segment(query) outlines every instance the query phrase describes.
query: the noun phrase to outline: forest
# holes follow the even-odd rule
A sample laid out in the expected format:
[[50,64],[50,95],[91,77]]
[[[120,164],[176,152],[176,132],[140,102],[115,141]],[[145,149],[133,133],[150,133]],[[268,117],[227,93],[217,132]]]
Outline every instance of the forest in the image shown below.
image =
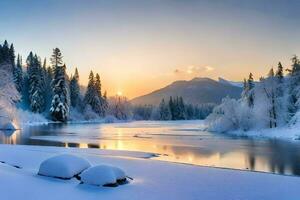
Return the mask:
[[108,119],[110,121],[115,119],[120,120],[180,120],[203,119],[213,111],[214,104],[203,104],[199,105],[185,104],[183,97],[170,97],[167,103],[163,98],[159,106],[151,105],[131,105],[130,101],[124,96],[115,95],[108,97],[106,91],[102,91],[102,87],[100,75],[91,71],[88,78],[88,83],[86,87],[79,84],[80,79],[78,69],[75,68],[74,74],[68,75],[66,71],[67,66],[64,62],[62,53],[59,48],[54,48],[48,64],[46,58],[42,59],[36,54],[31,51],[24,61],[21,55],[15,53],[14,45],[8,43],[6,39],[0,47],[0,65],[1,86],[2,97],[0,100],[0,109],[4,112],[3,117],[7,118],[12,120],[16,118],[16,113],[21,113],[21,119],[25,111],[27,112],[26,117],[31,116],[31,112],[36,117],[40,116],[44,117],[48,120],[64,122],[71,121]]
[[215,107],[212,113],[207,117],[206,122],[207,128],[213,131],[224,132],[236,130],[248,131],[251,130],[256,130],[264,128],[274,128],[288,126],[293,126],[299,123],[300,105],[300,60],[296,55],[291,58],[292,63],[290,68],[284,68],[281,62],[279,62],[276,70],[271,68],[266,77],[262,77],[256,82],[253,78],[253,74],[250,72],[248,79],[244,80],[243,92],[240,99],[236,100],[237,99],[224,98],[221,104]]

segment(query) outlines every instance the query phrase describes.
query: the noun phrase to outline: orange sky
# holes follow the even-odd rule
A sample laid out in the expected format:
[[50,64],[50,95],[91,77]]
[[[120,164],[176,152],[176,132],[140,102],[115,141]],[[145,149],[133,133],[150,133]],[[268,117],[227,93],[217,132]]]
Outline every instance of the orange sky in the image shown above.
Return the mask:
[[57,47],[61,49],[69,74],[74,73],[75,67],[79,69],[81,84],[86,85],[90,69],[100,74],[104,89],[110,95],[114,95],[119,91],[131,98],[159,89],[176,80],[186,80],[196,77],[208,77],[216,79],[220,77],[236,81],[240,81],[252,71],[256,79],[266,74],[272,66],[276,67],[279,60],[283,62],[284,67],[290,67],[290,58],[295,54],[300,54],[300,21],[299,2],[272,1],[271,5],[266,1],[255,0],[249,1],[216,1],[206,0],[196,1],[154,0],[148,1],[138,0],[117,0],[113,1],[97,0],[63,0],[58,7],[56,1],[47,0],[39,1],[30,0],[26,1],[0,1],[1,10],[0,15],[0,24],[1,29],[0,37],[14,43],[16,51],[22,55],[24,61],[31,50],[42,58],[49,58],[53,48]]

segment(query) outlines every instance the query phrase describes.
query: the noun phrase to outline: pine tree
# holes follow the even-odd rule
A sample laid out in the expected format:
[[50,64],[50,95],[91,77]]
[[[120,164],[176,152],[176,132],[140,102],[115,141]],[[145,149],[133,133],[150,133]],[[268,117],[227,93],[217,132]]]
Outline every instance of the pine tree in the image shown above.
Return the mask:
[[269,121],[269,128],[277,127],[278,122],[277,121],[278,104],[278,100],[277,91],[278,82],[275,78],[275,76],[273,68],[271,68],[268,74],[268,78],[264,79],[261,79],[261,83],[260,84],[263,89],[263,91],[265,94],[267,101],[268,99],[269,104],[266,104],[267,109],[268,107]]
[[31,111],[34,112],[40,113],[44,111],[45,101],[44,102],[43,89],[43,82],[42,84],[43,79],[41,71],[41,64],[37,56],[30,52],[30,53],[27,59],[28,76],[29,78],[28,83],[29,81],[29,102]]
[[253,107],[254,103],[254,94],[252,90],[254,87],[254,83],[253,74],[251,73],[250,72],[249,77],[247,83],[247,99],[248,105],[249,107]]
[[12,73],[14,69],[13,66],[14,68],[15,61],[15,57],[13,45],[9,46],[8,42],[5,40],[2,46],[0,56],[0,60],[1,68],[6,70]]
[[193,119],[197,119],[196,114],[195,114],[197,110],[197,107],[192,105],[193,104],[189,104],[185,106],[186,110],[185,111],[186,115],[186,119],[189,120]]
[[53,54],[51,58],[51,62],[54,70],[54,77],[52,83],[53,96],[50,110],[50,114],[53,120],[56,121],[66,122],[68,120],[69,114],[69,103],[70,101],[68,84],[67,82],[66,67],[65,65],[61,66],[62,62],[62,56],[60,51],[57,47],[53,50]]
[[298,57],[295,55],[291,58],[292,62],[292,66],[291,75],[294,76],[298,76],[300,71],[300,63]]
[[93,109],[95,105],[95,98],[94,98],[96,95],[95,86],[94,88],[95,84],[95,83],[93,71],[91,71],[89,76],[89,80],[86,93],[84,98],[84,102],[87,104],[89,104]]
[[20,92],[22,91],[23,85],[23,78],[22,61],[20,55],[18,55],[17,59],[17,63],[15,67],[14,65],[13,72],[13,77],[16,87],[16,89]]
[[290,71],[289,91],[288,106],[289,118],[288,120],[294,116],[298,109],[299,105],[298,100],[299,102],[298,97],[300,96],[299,92],[300,76],[300,62],[297,56],[296,55],[292,57],[292,68]]
[[283,77],[284,79],[283,68],[281,62],[278,63],[278,68],[276,72],[276,76],[280,83],[282,83]]
[[96,94],[95,99],[96,97],[95,102],[97,102],[97,104],[96,104],[94,109],[96,113],[97,113],[101,116],[104,117],[105,115],[104,99],[102,95],[101,88],[101,82],[99,74],[97,72],[95,79],[95,90]]
[[75,107],[79,104],[78,103],[80,97],[80,93],[79,78],[79,74],[77,69],[76,67],[74,76],[71,77],[70,86],[70,94],[71,104],[74,108]]
[[108,110],[109,104],[108,106],[107,92],[105,91],[103,95],[103,108],[105,112],[105,115]]
[[178,100],[178,120],[182,120],[186,119],[186,115],[185,110],[186,112],[185,108],[185,105],[182,97],[179,97]]
[[161,100],[158,110],[159,108],[159,119],[162,120],[169,120],[171,119],[171,115],[169,107],[170,106],[166,104],[164,99]]
[[51,63],[52,63],[52,67],[55,68],[58,66],[62,65],[63,64],[62,57],[63,59],[61,52],[59,48],[55,48],[54,50],[53,48],[53,53],[50,59]]
[[8,49],[9,59],[8,57],[9,61],[9,62],[12,66],[13,68],[15,65],[15,52],[13,44],[11,44],[9,50]]
[[7,41],[8,40],[5,40],[2,46],[2,54],[1,52],[2,56],[2,60],[3,58],[2,63],[4,63],[9,64],[10,62],[10,58],[11,60],[10,55],[9,45]]
[[172,96],[170,96],[169,101],[169,107],[171,115],[171,120],[175,120],[175,107]]

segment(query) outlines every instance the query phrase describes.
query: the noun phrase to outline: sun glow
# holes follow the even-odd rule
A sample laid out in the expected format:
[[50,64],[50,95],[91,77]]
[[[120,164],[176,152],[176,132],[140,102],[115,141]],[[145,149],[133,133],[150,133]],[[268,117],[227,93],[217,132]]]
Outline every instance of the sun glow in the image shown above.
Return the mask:
[[122,96],[124,94],[120,91],[118,91],[117,94],[117,96]]

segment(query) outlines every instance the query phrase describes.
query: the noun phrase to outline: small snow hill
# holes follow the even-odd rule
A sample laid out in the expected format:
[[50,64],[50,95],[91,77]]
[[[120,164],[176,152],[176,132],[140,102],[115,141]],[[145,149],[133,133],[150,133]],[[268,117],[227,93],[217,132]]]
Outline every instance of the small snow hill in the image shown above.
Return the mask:
[[208,78],[195,78],[189,81],[182,80],[173,82],[173,83],[163,88],[157,90],[145,95],[132,99],[131,102],[134,105],[143,105],[147,104],[154,105],[158,105],[163,97],[168,100],[170,96],[182,96],[186,103],[190,103],[195,105],[199,104],[210,103],[219,104],[223,98],[227,96],[238,99],[241,96],[242,88],[232,84],[228,84],[228,82],[215,81],[215,80]]

